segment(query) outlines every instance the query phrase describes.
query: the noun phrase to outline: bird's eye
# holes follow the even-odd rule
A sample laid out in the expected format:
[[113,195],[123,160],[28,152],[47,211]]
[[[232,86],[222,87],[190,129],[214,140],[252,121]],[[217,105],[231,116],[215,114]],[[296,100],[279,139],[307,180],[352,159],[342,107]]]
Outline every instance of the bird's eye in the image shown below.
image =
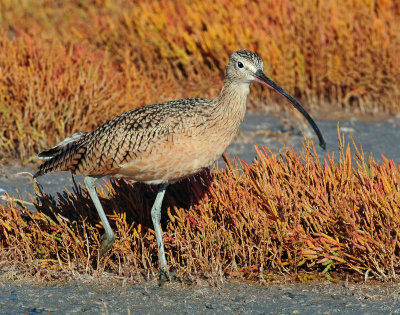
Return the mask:
[[239,61],[237,64],[237,65],[239,68],[243,68],[244,67],[243,63]]

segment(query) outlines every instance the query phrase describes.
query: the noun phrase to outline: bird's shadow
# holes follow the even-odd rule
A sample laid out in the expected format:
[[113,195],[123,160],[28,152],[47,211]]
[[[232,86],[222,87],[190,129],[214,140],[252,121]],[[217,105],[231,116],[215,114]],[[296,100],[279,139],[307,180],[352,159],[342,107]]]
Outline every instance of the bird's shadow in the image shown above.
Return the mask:
[[[112,226],[114,225],[113,218],[116,215],[126,214],[126,222],[129,224],[135,223],[147,227],[153,228],[151,217],[151,208],[154,202],[159,188],[157,185],[150,185],[138,183],[133,184],[125,180],[104,180],[104,184],[97,187],[99,198],[105,212]],[[67,190],[57,193],[57,198],[46,193],[41,185],[37,183],[36,190],[36,198],[34,205],[38,211],[43,213],[55,221],[61,216],[71,222],[81,223],[84,220],[94,226],[99,226],[100,220],[95,207],[85,187],[78,183],[73,179],[73,184],[72,191]],[[213,179],[213,176],[208,169],[196,175],[168,186],[162,205],[162,226],[165,227],[168,220],[167,209],[173,207],[188,209],[198,203],[207,191]]]

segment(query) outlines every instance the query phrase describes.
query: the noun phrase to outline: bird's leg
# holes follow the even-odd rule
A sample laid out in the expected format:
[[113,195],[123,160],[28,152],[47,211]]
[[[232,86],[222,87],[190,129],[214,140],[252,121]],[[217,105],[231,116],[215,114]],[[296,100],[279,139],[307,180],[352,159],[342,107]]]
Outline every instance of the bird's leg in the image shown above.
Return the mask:
[[161,184],[157,195],[154,203],[151,210],[151,214],[157,241],[158,248],[159,252],[160,266],[160,272],[159,285],[161,286],[167,281],[176,281],[187,284],[191,284],[192,281],[178,277],[176,273],[167,271],[167,265],[163,243],[162,236],[162,232],[160,223],[161,219],[161,209],[162,203],[165,193],[168,184]]
[[97,177],[87,176],[84,179],[85,185],[93,202],[101,220],[103,224],[105,231],[101,238],[100,255],[101,258],[104,254],[111,246],[115,240],[115,235],[109,223],[101,204],[96,191],[95,184]]
[[162,232],[160,223],[161,217],[161,209],[162,203],[165,193],[168,184],[161,184],[157,195],[154,203],[151,210],[151,214],[155,232],[158,247],[160,263],[161,273],[165,273],[167,264],[166,261],[165,254],[162,237]]

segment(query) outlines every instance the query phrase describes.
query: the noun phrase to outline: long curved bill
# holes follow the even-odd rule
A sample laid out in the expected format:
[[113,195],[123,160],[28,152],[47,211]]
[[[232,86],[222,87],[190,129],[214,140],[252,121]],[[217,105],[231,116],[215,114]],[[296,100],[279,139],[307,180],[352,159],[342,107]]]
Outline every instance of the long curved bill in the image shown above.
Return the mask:
[[258,70],[255,74],[254,77],[256,81],[267,86],[286,98],[292,103],[294,107],[300,111],[310,124],[314,130],[318,137],[320,143],[319,144],[325,151],[326,147],[326,143],[317,125],[311,117],[303,107],[289,94],[274,82],[265,75],[262,70]]

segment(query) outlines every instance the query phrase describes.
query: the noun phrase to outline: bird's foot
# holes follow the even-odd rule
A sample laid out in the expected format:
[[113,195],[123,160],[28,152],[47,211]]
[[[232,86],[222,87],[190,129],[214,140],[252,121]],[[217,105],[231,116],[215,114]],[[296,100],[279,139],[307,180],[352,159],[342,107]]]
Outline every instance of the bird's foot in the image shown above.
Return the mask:
[[162,269],[160,270],[159,281],[159,286],[162,286],[165,282],[169,281],[170,282],[178,282],[189,285],[193,283],[191,280],[182,278],[178,276],[178,273],[174,272],[168,272],[164,269]]
[[100,254],[100,257],[102,257],[110,248],[114,242],[115,240],[115,236],[114,234],[108,235],[106,233],[101,236]]

